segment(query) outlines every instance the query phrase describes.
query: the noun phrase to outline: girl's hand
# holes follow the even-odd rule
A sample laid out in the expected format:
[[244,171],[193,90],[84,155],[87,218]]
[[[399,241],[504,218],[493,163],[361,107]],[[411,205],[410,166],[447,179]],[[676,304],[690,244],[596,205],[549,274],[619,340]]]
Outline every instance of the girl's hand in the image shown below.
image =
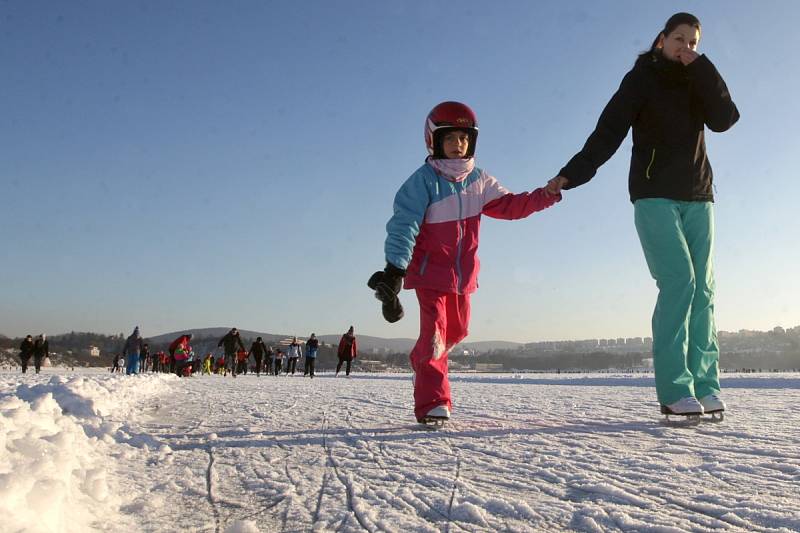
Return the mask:
[[686,48],[682,48],[678,50],[676,55],[683,65],[687,66],[700,56],[693,50]]
[[557,176],[548,181],[546,188],[547,193],[553,195],[558,195],[563,187],[568,184],[568,179],[562,176]]

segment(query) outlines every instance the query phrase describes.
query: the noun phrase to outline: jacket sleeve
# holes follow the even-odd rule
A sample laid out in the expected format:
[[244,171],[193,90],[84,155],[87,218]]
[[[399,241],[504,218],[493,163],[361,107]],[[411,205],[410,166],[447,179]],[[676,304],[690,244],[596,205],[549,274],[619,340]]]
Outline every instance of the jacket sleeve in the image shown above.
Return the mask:
[[492,176],[486,174],[487,181],[484,190],[484,206],[481,213],[494,218],[509,220],[514,220],[524,218],[535,212],[545,209],[560,201],[561,195],[549,195],[542,187],[530,192],[515,194],[511,193],[506,189]]
[[430,195],[425,183],[424,177],[415,173],[401,187],[395,197],[393,210],[394,214],[386,224],[387,236],[385,243],[385,257],[387,262],[401,269],[406,269],[411,259],[417,235],[418,235],[428,206],[431,200]]
[[354,336],[352,344],[352,356],[354,360],[357,356],[358,351],[357,348],[357,340]]
[[644,94],[642,81],[636,67],[626,74],[621,83],[619,88],[603,110],[594,131],[589,136],[583,148],[559,171],[559,175],[567,178],[569,182],[563,189],[570,189],[588,182],[596,173],[598,168],[604,164],[617,150],[626,136],[644,102]]
[[736,106],[733,102],[725,82],[713,64],[705,55],[701,55],[688,65],[687,69],[693,81],[693,90],[702,102],[704,119],[705,124],[714,132],[723,132],[731,128],[738,120],[740,115]]

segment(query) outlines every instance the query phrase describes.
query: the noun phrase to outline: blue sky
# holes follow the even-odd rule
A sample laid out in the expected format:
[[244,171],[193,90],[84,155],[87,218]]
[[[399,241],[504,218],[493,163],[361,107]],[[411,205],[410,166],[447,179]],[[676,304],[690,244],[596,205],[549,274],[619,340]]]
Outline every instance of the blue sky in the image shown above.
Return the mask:
[[[771,2],[405,2],[3,2],[0,6],[0,116],[0,333],[10,336],[71,331],[128,332],[138,324],[146,336],[192,327],[226,326],[299,335],[337,333],[354,324],[357,333],[391,337],[417,337],[418,313],[413,292],[401,293],[408,315],[394,326],[384,322],[365,281],[383,263],[383,241],[395,191],[424,160],[423,121],[430,107],[443,100],[462,100],[474,108],[481,122],[476,161],[514,192],[543,186],[582,145],[619,82],[673,12],[687,9],[703,21],[701,47],[724,76],[743,118],[729,133],[706,135],[716,186],[717,325],[723,331],[800,325],[797,152],[800,147],[796,21],[800,19],[800,2]],[[483,219],[480,288],[474,296],[470,340],[537,340],[648,335],[656,288],[647,271],[634,227],[627,189],[629,138],[591,183],[567,193],[560,205],[521,221]]]

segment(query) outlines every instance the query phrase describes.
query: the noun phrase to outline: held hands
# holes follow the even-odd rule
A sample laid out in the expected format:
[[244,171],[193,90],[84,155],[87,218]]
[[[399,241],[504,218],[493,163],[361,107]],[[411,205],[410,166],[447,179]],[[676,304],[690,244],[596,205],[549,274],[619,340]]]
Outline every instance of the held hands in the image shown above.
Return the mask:
[[375,297],[382,302],[382,312],[384,317],[388,322],[393,323],[398,321],[404,316],[404,312],[399,300],[398,295],[402,287],[402,280],[405,275],[405,270],[400,269],[389,263],[388,262],[384,270],[375,272],[370,278],[366,284],[375,291]]
[[548,181],[547,185],[545,188],[546,192],[551,195],[557,195],[561,193],[562,188],[568,184],[568,179],[562,176],[557,176]]

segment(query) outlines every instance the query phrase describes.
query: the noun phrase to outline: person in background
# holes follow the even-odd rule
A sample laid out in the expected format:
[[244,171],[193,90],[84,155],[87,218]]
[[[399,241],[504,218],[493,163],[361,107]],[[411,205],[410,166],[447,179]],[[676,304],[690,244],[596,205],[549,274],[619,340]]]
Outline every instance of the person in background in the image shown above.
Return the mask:
[[247,374],[248,352],[242,346],[236,353],[236,372],[234,375],[235,378],[237,374]]
[[42,361],[49,355],[48,342],[45,334],[40,334],[34,344],[34,350],[33,354],[34,358],[35,372],[37,375],[40,372]]
[[316,337],[314,332],[306,342],[304,376],[311,374],[309,378],[313,378],[315,374],[315,363],[318,351],[319,341]]
[[227,374],[227,367],[224,353],[219,355],[216,360],[215,372],[224,376],[228,375]]
[[299,342],[297,341],[297,337],[293,337],[292,343],[288,346],[287,351],[287,357],[286,374],[294,375],[296,368],[297,362],[301,354],[301,348]]
[[277,376],[279,375],[281,371],[284,354],[281,348],[277,348],[275,353],[274,368],[274,375]]
[[161,351],[160,350],[159,355],[159,372],[164,373],[168,372],[171,358],[168,352]]
[[262,365],[263,358],[267,350],[266,346],[263,341],[260,335],[252,344],[248,356],[252,355],[255,361],[255,368],[257,376],[260,376]]
[[190,342],[192,338],[192,334],[185,334],[180,336],[171,343],[169,347],[170,360],[173,362],[170,371],[181,377],[183,373],[183,368],[188,360],[191,349]]
[[353,326],[350,326],[347,332],[341,337],[337,352],[339,360],[336,369],[336,375],[337,377],[344,363],[346,363],[346,376],[350,376],[352,361],[357,357],[357,343]]
[[275,353],[272,346],[268,346],[266,349],[264,360],[265,358],[265,373],[270,376],[273,372]]
[[226,364],[230,366],[233,377],[236,377],[236,369],[237,359],[236,355],[237,349],[245,350],[245,348],[240,337],[238,329],[234,327],[218,342],[218,347],[223,347]]
[[212,353],[209,352],[205,357],[203,361],[202,374],[205,375],[211,375],[212,373],[213,357]]
[[189,375],[193,376],[195,372],[200,372],[200,355],[193,350],[189,350]]
[[122,354],[127,362],[126,369],[126,375],[137,374],[139,373],[139,359],[141,351],[143,347],[143,341],[138,326],[136,326],[131,334],[126,341]]
[[141,363],[141,369],[142,373],[147,372],[148,369],[152,367],[153,363],[153,360],[150,354],[150,345],[145,342],[142,346],[142,352],[139,356]]
[[34,352],[34,342],[31,335],[27,335],[20,345],[20,356],[22,371],[23,374],[27,372],[28,363]]

